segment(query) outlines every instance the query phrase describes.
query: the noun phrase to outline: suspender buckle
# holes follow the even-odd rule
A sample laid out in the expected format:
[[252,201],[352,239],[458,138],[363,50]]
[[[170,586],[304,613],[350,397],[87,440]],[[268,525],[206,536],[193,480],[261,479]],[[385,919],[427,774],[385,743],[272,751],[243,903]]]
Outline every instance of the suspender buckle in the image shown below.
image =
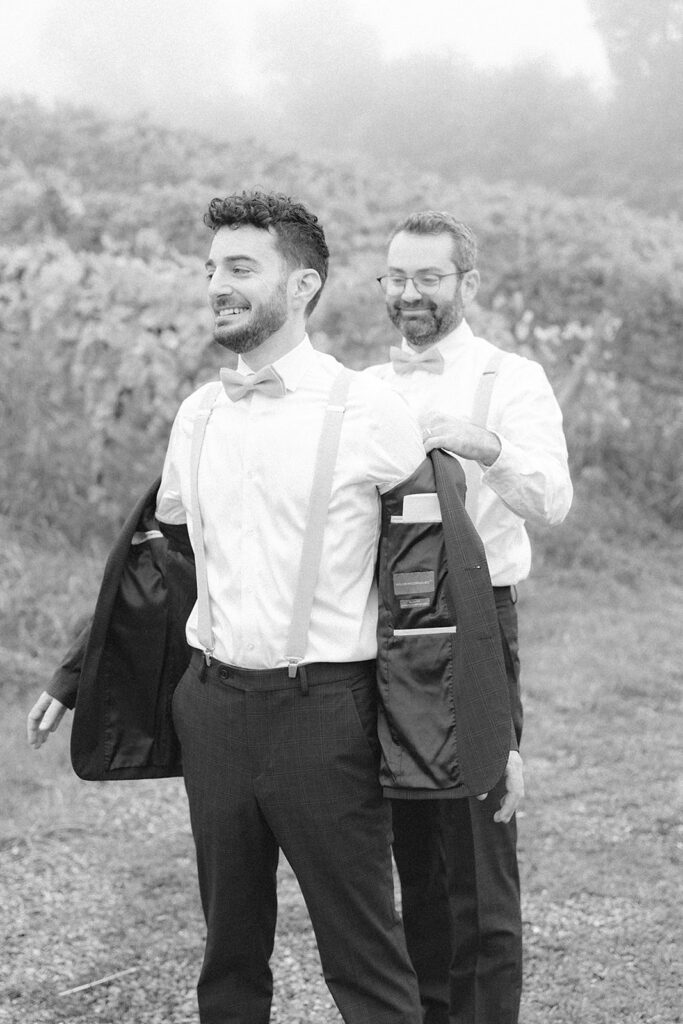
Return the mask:
[[299,681],[301,694],[307,697],[309,690],[309,686],[306,668],[301,662],[302,658],[288,657],[288,675],[291,680],[298,677]]

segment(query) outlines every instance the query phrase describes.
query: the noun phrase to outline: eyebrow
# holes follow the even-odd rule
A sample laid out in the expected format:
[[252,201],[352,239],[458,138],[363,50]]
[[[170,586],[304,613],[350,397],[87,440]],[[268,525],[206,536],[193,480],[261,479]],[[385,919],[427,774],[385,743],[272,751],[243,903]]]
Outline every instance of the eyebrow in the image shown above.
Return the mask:
[[[227,263],[246,262],[256,267],[260,266],[259,261],[247,255],[234,255],[225,257],[220,261],[223,263]],[[204,265],[206,269],[213,267],[217,264],[209,258]]]

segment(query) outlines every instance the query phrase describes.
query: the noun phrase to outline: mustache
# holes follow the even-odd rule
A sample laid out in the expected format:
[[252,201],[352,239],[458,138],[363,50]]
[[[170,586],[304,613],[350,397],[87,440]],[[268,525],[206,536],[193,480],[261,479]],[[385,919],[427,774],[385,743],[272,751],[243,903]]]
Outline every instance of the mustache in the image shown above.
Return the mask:
[[430,301],[422,301],[414,303],[406,303],[398,301],[394,303],[393,308],[398,311],[434,311],[436,308],[436,304]]

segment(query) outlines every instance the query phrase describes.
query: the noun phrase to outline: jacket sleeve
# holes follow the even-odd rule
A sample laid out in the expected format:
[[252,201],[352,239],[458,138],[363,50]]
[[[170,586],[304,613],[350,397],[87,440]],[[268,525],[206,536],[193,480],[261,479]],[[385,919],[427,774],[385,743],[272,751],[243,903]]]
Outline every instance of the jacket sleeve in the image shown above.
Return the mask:
[[[466,478],[464,473],[460,473],[454,477],[454,487],[463,505],[465,505],[466,495]],[[510,750],[519,751],[519,746],[512,716],[510,716]],[[450,455],[452,453],[445,453]]]
[[[139,501],[123,527],[117,541],[108,558],[93,615],[80,621],[75,637],[46,688],[50,695],[72,710],[75,706],[81,677],[92,632],[96,636],[99,626],[106,630],[110,614],[110,606],[103,612],[103,598],[107,598],[105,604],[112,605],[116,593],[125,559],[130,549],[131,540],[138,526],[143,510],[152,508],[159,484],[158,478]],[[148,515],[145,528],[149,528],[153,522]]]
[[48,693],[67,707],[73,709],[75,705],[81,671],[91,627],[92,619],[88,618],[84,623],[82,622],[71,645],[68,649],[63,659],[46,688]]

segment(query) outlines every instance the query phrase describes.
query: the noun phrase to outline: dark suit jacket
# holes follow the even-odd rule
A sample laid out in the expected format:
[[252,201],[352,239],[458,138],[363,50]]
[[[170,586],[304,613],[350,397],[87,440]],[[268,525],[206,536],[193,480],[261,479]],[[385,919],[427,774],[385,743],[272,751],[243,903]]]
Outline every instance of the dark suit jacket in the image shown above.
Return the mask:
[[[511,721],[507,681],[495,602],[482,542],[464,509],[465,477],[459,461],[436,450],[411,477],[382,496],[382,526],[379,556],[378,680],[380,700],[378,728],[382,749],[381,780],[388,796],[434,797],[474,795],[489,791],[502,775],[511,746],[516,747]],[[442,523],[401,522],[404,500],[409,494],[437,493]]]
[[[463,508],[464,481],[460,465],[450,457],[437,452],[404,484],[383,496],[383,529],[380,550],[380,732],[385,750],[385,764],[393,763],[387,729],[401,726],[403,772],[389,769],[383,782],[393,788],[462,795],[483,792],[501,777],[510,747],[511,724],[504,670],[493,597],[481,544]],[[154,520],[158,479],[132,510],[108,559],[92,623],[81,632],[48,687],[50,694],[75,709],[71,743],[72,763],[77,774],[84,779],[103,780],[161,777],[183,773],[179,746],[171,721],[172,694],[189,661],[190,651],[185,640],[185,624],[197,595],[193,555],[186,527],[169,527]],[[457,633],[446,641],[428,636],[420,641],[421,658],[400,656],[401,646],[389,639],[386,632],[397,619],[391,596],[383,585],[383,558],[405,559],[405,571],[412,572],[420,533],[423,555],[435,566],[439,588],[437,616],[457,623]],[[418,526],[401,535],[388,527],[393,508],[400,510],[403,494],[436,489],[442,506],[443,525]],[[410,730],[394,699],[402,690],[417,731]],[[411,759],[433,768],[425,773],[406,771]],[[435,738],[445,757],[432,757]],[[432,690],[423,684],[426,677],[434,681]],[[431,621],[428,613],[422,615],[423,625]]]
[[173,727],[170,708],[173,691],[189,662],[191,652],[185,640],[185,624],[197,596],[192,548],[185,528],[164,527],[164,536],[155,518],[158,478],[131,511],[109,556],[91,623],[80,632],[48,686],[50,694],[75,710],[71,739],[71,760],[77,775],[91,781],[163,777],[183,774],[179,746]]

